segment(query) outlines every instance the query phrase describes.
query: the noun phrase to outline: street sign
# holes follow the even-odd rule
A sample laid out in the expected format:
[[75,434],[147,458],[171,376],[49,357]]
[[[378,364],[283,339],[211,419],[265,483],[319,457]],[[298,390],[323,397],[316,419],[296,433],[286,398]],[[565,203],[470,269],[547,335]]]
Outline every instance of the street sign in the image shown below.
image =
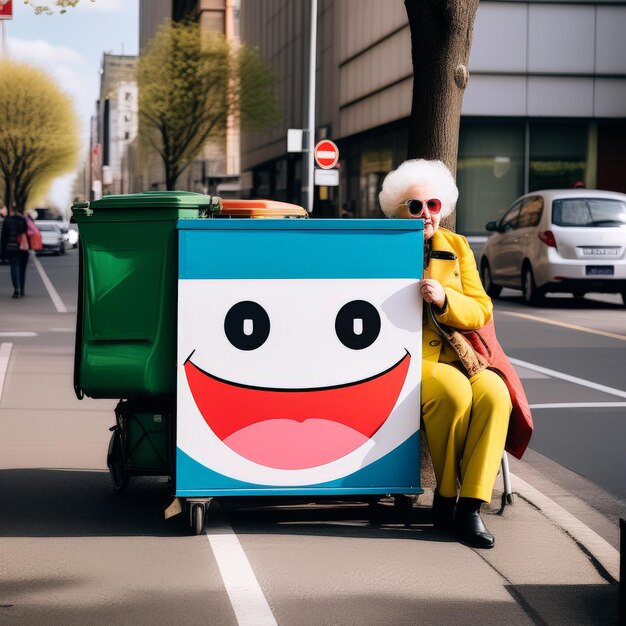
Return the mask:
[[316,168],[314,176],[314,184],[317,186],[339,186],[339,170],[335,169],[330,169],[328,170]]
[[12,0],[0,0],[0,20],[4,20],[4,19],[8,20],[13,18]]
[[339,157],[339,150],[335,143],[325,138],[317,143],[314,150],[314,158],[319,167],[323,169],[331,169],[337,164]]
[[288,129],[287,134],[287,151],[291,153],[292,152],[303,152],[303,137],[304,131],[301,129]]

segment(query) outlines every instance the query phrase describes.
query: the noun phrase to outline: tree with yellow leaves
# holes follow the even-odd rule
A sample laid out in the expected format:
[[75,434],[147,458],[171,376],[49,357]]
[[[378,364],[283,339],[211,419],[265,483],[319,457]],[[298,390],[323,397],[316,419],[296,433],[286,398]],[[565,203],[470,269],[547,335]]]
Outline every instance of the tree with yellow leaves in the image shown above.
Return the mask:
[[71,171],[76,165],[80,148],[78,132],[79,123],[72,101],[42,70],[17,62],[2,60],[0,64],[0,189],[5,206],[15,205],[21,210],[27,207],[29,202],[46,192],[52,181],[56,178]]
[[139,132],[142,142],[157,151],[164,165],[166,188],[173,190],[181,173],[201,151],[207,140],[223,137],[230,119],[237,119],[243,128],[258,129],[271,125],[278,120],[278,106],[274,94],[275,79],[272,70],[260,58],[257,51],[244,45],[236,46],[228,42],[224,35],[204,30],[196,23],[173,23],[168,21],[162,25],[139,58],[138,67],[139,107]]

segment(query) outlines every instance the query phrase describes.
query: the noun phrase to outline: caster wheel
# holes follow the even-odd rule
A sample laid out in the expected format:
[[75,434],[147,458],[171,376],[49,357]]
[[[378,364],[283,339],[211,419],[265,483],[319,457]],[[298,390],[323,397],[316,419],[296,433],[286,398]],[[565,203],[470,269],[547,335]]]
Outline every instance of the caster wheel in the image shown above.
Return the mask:
[[191,512],[191,521],[193,534],[198,535],[202,534],[204,530],[205,520],[205,506],[202,504],[193,504]]

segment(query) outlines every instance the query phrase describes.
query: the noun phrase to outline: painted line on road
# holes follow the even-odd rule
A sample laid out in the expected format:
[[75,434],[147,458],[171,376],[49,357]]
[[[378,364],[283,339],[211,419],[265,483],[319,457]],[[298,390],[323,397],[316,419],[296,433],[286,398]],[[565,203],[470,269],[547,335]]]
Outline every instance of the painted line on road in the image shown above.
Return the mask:
[[10,331],[6,332],[0,332],[0,337],[36,337],[39,333],[28,331]]
[[233,529],[227,523],[206,527],[205,531],[214,555],[239,626],[277,626],[277,623],[244,551]]
[[37,257],[33,256],[33,261],[38,272],[58,313],[67,313],[67,309],[46,273],[41,263]]
[[8,368],[12,347],[13,343],[2,343],[0,346],[0,400],[1,402],[4,385],[6,375]]
[[571,536],[577,543],[585,548],[589,553],[615,581],[619,580],[619,563],[620,559],[619,552],[604,539],[581,521],[547,496],[514,474],[511,474],[512,487],[519,495],[539,508],[541,512]]
[[506,315],[553,325],[561,327],[575,330],[586,333],[599,335],[619,340],[626,341],[626,335],[619,334],[567,323],[543,318],[527,314],[507,311],[499,311],[499,313]]
[[568,409],[577,408],[615,408],[626,407],[626,402],[581,402],[577,403],[553,403],[531,404],[529,405],[531,409],[557,409],[564,408]]
[[626,391],[621,390],[576,377],[554,370],[513,358],[508,358],[513,365],[519,366],[545,374],[552,377],[557,378],[583,386],[601,391],[608,394],[614,395],[619,397],[626,398]]

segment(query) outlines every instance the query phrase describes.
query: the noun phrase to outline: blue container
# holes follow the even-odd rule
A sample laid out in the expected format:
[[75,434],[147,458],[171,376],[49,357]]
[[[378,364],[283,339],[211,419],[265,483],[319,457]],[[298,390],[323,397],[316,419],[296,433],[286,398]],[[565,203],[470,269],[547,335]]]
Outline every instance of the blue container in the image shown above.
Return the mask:
[[233,495],[327,495],[420,493],[419,451],[422,303],[418,288],[423,269],[423,220],[179,220],[176,495],[186,497]]

